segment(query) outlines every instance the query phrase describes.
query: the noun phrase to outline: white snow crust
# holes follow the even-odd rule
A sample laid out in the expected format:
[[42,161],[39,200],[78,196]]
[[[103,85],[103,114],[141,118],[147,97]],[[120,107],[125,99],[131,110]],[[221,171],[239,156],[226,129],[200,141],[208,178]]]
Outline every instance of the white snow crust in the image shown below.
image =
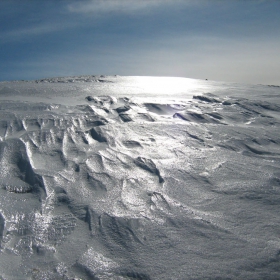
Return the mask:
[[0,279],[228,279],[280,279],[280,87],[264,85],[245,85],[180,78],[152,77],[82,76],[26,81],[0,82]]

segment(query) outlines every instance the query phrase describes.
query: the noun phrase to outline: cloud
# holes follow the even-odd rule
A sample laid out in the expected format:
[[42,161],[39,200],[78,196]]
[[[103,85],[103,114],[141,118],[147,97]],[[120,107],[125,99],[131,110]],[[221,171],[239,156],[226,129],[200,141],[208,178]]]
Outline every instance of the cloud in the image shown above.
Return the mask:
[[189,0],[182,1],[184,0],[143,0],[139,1],[131,0],[85,0],[83,1],[75,2],[68,5],[68,11],[76,13],[106,13],[113,12],[124,13],[128,13],[128,14],[151,9],[159,6],[166,5],[171,5],[193,3]]

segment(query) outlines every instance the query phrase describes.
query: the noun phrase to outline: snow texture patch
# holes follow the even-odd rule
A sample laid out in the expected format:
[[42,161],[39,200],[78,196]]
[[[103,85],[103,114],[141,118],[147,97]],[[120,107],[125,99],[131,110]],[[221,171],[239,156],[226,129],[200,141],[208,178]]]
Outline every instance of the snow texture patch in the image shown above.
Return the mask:
[[174,78],[132,77],[80,76],[21,82],[0,82],[0,278],[7,279],[208,279],[279,279],[280,225],[279,209],[280,197],[280,113],[279,86],[253,86]]

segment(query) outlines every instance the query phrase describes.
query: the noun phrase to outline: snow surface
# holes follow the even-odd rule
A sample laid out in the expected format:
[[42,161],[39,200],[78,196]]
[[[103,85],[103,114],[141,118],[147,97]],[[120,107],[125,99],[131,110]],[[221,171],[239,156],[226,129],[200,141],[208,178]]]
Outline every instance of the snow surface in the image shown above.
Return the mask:
[[81,76],[30,81],[0,82],[0,279],[280,279],[280,88],[276,86],[234,84],[179,78]]

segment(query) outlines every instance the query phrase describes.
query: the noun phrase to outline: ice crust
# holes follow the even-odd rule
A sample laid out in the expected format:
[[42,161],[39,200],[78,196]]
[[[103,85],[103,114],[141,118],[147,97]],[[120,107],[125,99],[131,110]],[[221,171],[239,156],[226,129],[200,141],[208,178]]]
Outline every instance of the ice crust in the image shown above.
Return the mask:
[[280,197],[280,92],[277,86],[243,85],[178,78],[82,76],[28,81],[0,82],[0,279],[280,279],[280,217],[279,213]]

